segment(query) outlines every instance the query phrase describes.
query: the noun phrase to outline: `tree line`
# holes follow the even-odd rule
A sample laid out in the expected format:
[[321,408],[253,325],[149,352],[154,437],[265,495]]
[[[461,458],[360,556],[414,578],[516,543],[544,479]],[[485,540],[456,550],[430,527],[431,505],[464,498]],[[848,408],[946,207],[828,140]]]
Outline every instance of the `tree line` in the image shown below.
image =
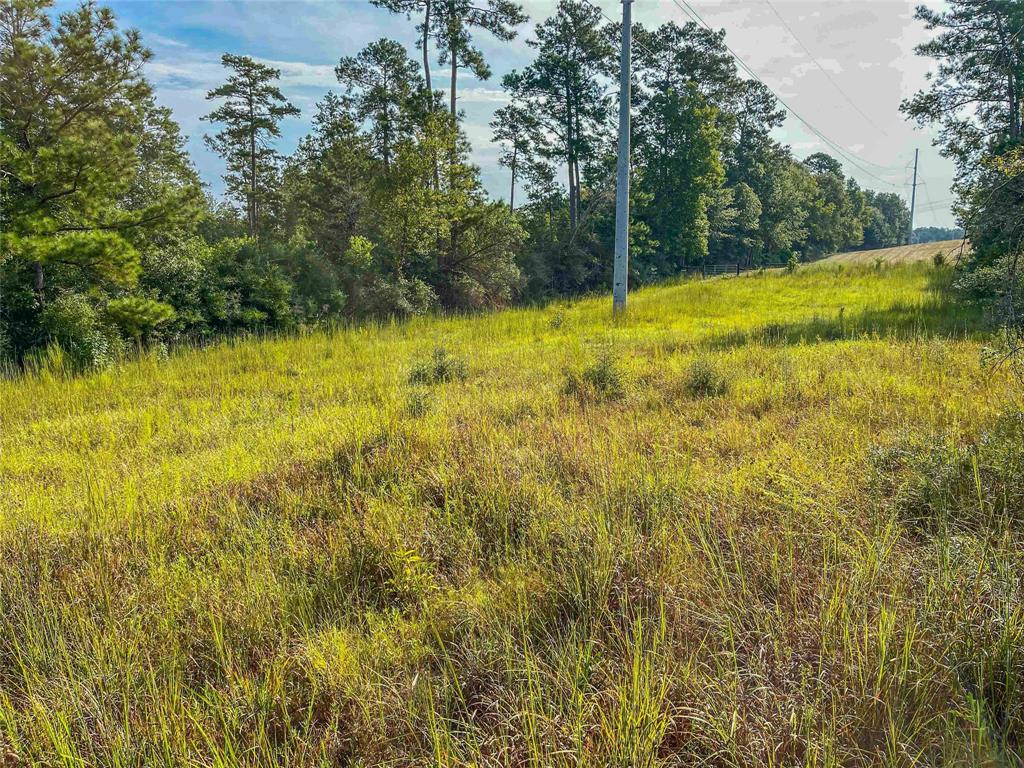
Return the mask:
[[[335,71],[339,87],[317,103],[311,131],[287,157],[278,148],[281,123],[299,114],[278,85],[279,71],[248,56],[224,54],[225,83],[209,92],[207,145],[223,159],[226,200],[214,200],[204,191],[170,112],[158,105],[142,69],[151,56],[136,30],[120,30],[111,11],[90,2],[54,17],[50,0],[0,0],[0,358],[21,364],[42,359],[82,368],[105,364],[141,344],[197,342],[233,333],[444,311],[476,310],[585,292],[610,285],[613,241],[617,30],[588,2],[562,0],[527,40],[533,60],[501,78],[507,101],[491,123],[509,179],[508,202],[490,199],[470,158],[458,103],[460,71],[485,80],[493,74],[476,41],[480,34],[510,41],[527,18],[512,0],[373,0],[414,25],[419,61],[397,40],[383,38],[339,59]],[[820,152],[801,161],[771,135],[785,115],[763,84],[740,78],[720,32],[669,23],[655,29],[635,26],[632,282],[658,281],[704,261],[770,264],[858,247],[875,248],[905,243],[910,215],[899,195],[861,189],[836,159]],[[447,93],[435,88],[432,62],[447,68]]]

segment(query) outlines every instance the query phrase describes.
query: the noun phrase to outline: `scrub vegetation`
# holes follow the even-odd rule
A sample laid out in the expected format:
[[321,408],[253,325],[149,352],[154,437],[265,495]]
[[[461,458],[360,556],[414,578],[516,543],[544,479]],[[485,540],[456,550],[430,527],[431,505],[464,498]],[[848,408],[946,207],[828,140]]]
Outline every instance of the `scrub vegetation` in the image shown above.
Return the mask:
[[1022,759],[1024,728],[1024,608],[1021,591],[1024,430],[1018,382],[1009,371],[982,364],[989,334],[976,310],[948,300],[951,269],[925,264],[823,266],[643,289],[632,296],[627,316],[612,321],[605,297],[463,318],[429,319],[218,345],[125,363],[79,378],[51,368],[0,386],[0,763],[79,766],[562,765],[1010,765]]

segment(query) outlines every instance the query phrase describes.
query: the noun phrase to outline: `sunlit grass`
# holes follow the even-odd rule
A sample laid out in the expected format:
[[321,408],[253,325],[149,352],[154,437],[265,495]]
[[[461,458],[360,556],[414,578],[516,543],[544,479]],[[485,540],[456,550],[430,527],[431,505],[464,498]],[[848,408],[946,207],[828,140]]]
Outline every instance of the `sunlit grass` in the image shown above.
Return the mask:
[[635,292],[626,317],[613,321],[606,297],[492,314],[225,344],[71,380],[51,373],[0,383],[0,609],[0,756],[70,765],[375,765],[698,765],[999,764],[1020,755],[1024,658],[1017,468],[1023,470],[1011,415],[1021,406],[1010,374],[983,367],[981,320],[941,291],[948,276],[924,264],[889,268],[821,268],[679,284]]

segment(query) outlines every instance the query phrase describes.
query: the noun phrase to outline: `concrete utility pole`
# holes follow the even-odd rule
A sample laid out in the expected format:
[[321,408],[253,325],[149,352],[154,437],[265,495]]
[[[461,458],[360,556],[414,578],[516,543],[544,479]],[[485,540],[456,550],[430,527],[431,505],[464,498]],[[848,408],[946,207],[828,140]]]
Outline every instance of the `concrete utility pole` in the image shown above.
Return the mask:
[[915,153],[913,179],[912,194],[910,210],[910,223],[908,235],[908,245],[912,244],[913,233],[914,229],[914,221],[916,201],[916,192],[918,168],[918,156],[919,150],[915,148]]
[[629,207],[630,161],[631,46],[631,5],[633,0],[622,0],[622,26],[620,80],[619,126],[616,196],[616,220],[613,283],[613,313],[620,313],[625,309],[628,287]]

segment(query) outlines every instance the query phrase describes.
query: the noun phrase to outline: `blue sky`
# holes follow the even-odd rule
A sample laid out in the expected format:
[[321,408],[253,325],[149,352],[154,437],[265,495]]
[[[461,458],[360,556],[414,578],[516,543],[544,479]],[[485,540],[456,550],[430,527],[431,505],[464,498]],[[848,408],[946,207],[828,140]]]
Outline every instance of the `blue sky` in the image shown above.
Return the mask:
[[[913,4],[896,0],[844,0],[825,4],[808,0],[691,0],[691,4],[711,26],[727,29],[727,42],[790,106],[818,130],[859,158],[859,169],[846,162],[846,170],[864,186],[907,194],[914,147],[921,148],[921,184],[918,191],[917,226],[952,225],[948,204],[953,167],[930,146],[932,133],[909,125],[898,112],[899,101],[924,85],[931,63],[913,55],[913,46],[929,37],[921,24],[912,19]],[[160,102],[171,108],[189,139],[189,150],[202,176],[216,194],[221,190],[221,162],[205,148],[201,137],[210,127],[198,118],[212,109],[204,94],[225,78],[218,59],[225,52],[250,55],[282,70],[281,89],[303,114],[284,123],[280,150],[289,153],[308,130],[316,101],[336,84],[332,70],[341,56],[354,54],[372,40],[389,36],[405,43],[416,60],[414,22],[373,7],[365,0],[107,0],[123,26],[137,27],[155,55],[147,70]],[[526,45],[534,20],[551,15],[555,0],[528,0],[523,4],[531,19],[514,42],[500,43],[482,33],[478,41],[495,73],[487,83],[460,73],[459,102],[465,113],[464,125],[486,188],[495,196],[507,196],[507,173],[498,166],[487,123],[503,101],[501,75],[530,61],[531,51]],[[653,26],[666,21],[686,22],[683,9],[672,0],[635,0],[634,19]],[[798,120],[790,116],[776,137],[792,146],[797,158],[828,148]],[[595,0],[610,18],[622,13],[616,0]],[[436,77],[435,87],[447,84],[443,77]],[[58,9],[72,5],[60,0]]]

